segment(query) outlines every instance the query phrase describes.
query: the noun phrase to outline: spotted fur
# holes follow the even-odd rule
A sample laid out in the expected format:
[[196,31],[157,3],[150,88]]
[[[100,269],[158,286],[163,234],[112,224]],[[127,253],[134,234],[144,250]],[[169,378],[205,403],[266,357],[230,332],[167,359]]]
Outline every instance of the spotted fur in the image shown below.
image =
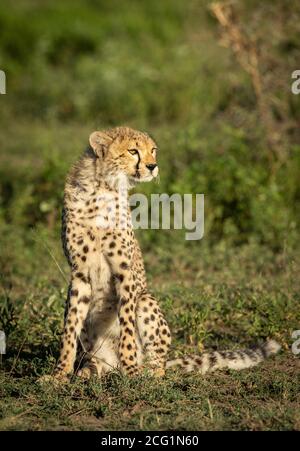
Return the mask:
[[235,351],[216,351],[204,353],[200,356],[192,355],[181,358],[168,361],[165,368],[170,368],[178,366],[182,368],[186,372],[190,372],[195,371],[203,374],[214,371],[218,369],[229,368],[227,369],[239,370],[251,367],[256,365],[263,361],[266,358],[278,352],[281,347],[275,340],[269,340],[259,346],[256,346],[252,349],[239,350]]
[[[71,269],[71,278],[65,312],[65,320],[61,351],[55,374],[55,378],[62,378],[73,373],[79,343],[83,354],[79,375],[88,378],[93,374],[100,375],[117,368],[127,375],[137,374],[144,366],[160,377],[167,368],[179,365],[186,371],[196,370],[202,372],[227,367],[238,369],[255,365],[266,356],[278,350],[272,341],[255,351],[215,352],[198,356],[191,356],[166,362],[171,340],[169,328],[156,299],[148,291],[142,255],[133,230],[129,205],[125,202],[127,190],[140,181],[149,181],[158,175],[156,160],[157,144],[145,133],[123,127],[91,134],[89,147],[71,170],[66,181],[62,222],[62,237],[63,247]],[[117,220],[112,228],[109,221],[113,216]]]

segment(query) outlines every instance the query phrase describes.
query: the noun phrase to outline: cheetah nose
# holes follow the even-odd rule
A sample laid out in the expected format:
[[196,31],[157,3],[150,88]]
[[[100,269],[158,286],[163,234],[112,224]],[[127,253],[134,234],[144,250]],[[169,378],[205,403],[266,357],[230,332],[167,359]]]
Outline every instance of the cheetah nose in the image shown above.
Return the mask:
[[157,164],[147,164],[146,167],[152,172],[157,166]]

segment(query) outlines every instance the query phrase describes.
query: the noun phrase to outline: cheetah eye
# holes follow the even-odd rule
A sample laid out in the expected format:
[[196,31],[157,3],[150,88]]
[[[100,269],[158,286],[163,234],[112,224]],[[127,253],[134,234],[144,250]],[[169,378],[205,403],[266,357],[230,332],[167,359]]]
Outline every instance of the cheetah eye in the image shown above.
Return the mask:
[[138,154],[138,150],[136,149],[128,149],[128,152],[133,155]]

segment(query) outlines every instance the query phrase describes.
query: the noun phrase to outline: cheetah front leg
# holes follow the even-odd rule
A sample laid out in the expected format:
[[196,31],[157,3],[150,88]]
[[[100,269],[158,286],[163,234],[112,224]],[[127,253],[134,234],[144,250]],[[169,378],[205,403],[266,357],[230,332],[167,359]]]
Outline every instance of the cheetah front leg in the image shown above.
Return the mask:
[[139,371],[137,355],[136,319],[135,315],[137,298],[136,293],[136,287],[133,281],[132,274],[128,269],[127,272],[121,273],[118,274],[118,279],[117,288],[120,299],[118,309],[118,315],[120,326],[119,356],[121,364],[121,368],[124,373],[128,375],[136,375]]
[[73,372],[74,364],[76,358],[77,344],[77,340],[80,335],[86,317],[88,312],[91,295],[91,288],[88,277],[87,271],[83,272],[76,271],[72,276],[71,284],[69,292],[69,297],[67,313],[65,319],[65,323],[59,360],[54,375],[57,378],[64,378]]
[[129,259],[124,257],[120,258],[117,258],[109,252],[106,256],[112,271],[112,273],[116,283],[116,290],[119,301],[118,304],[118,315],[120,326],[119,349],[119,356],[122,373],[129,375],[133,375],[138,374],[139,371],[137,353],[136,320],[135,314],[137,298],[136,287],[133,278]]
[[171,342],[171,336],[169,328],[157,302],[153,296],[148,293],[139,296],[137,310],[137,326],[143,348],[144,356],[144,363],[151,371],[156,376],[163,376],[165,372],[166,358]]

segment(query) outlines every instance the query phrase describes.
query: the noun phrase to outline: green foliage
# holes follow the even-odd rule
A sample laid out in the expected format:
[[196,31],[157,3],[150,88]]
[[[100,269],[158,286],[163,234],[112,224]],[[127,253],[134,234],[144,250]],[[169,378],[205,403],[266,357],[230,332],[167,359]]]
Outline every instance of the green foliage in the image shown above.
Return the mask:
[[[231,256],[219,250],[218,255],[204,252],[200,262],[192,258],[193,266],[187,266],[187,260],[175,253],[172,268],[166,268],[163,262],[152,262],[147,271],[154,279],[150,286],[157,287],[155,295],[161,298],[161,305],[172,330],[173,340],[172,353],[174,357],[191,353],[197,354],[210,349],[235,349],[253,344],[268,336],[276,338],[283,346],[284,352],[257,367],[239,372],[223,371],[203,376],[196,374],[184,375],[180,372],[169,371],[166,377],[159,381],[145,374],[133,379],[126,378],[116,372],[100,380],[94,380],[84,383],[74,377],[69,385],[53,388],[52,384],[41,386],[35,382],[40,375],[52,373],[59,351],[59,334],[62,330],[63,314],[63,300],[66,295],[66,283],[60,271],[43,245],[49,244],[51,252],[67,276],[67,270],[55,236],[49,236],[45,230],[38,230],[35,235],[39,238],[33,252],[27,256],[28,274],[10,274],[11,283],[8,304],[2,304],[0,327],[8,327],[6,316],[2,316],[7,306],[14,306],[14,316],[8,336],[8,353],[2,357],[0,376],[0,430],[37,430],[62,428],[68,430],[206,430],[279,430],[299,429],[297,370],[297,357],[291,353],[291,332],[299,327],[299,284],[292,283],[299,271],[299,257],[283,255],[277,257],[255,246],[235,250]],[[18,265],[22,264],[21,248],[14,242],[12,246]],[[253,257],[259,250],[261,255],[257,263]]]
[[[300,429],[296,385],[297,363],[290,351],[292,330],[299,330],[299,294],[300,150],[297,126],[300,117],[299,96],[290,94],[291,72],[298,68],[300,2],[234,2],[242,31],[257,43],[260,73],[271,119],[271,128],[263,121],[251,77],[238,63],[231,49],[222,48],[218,40],[220,28],[209,10],[210,1],[87,0],[61,1],[21,0],[15,3],[4,0],[0,6],[0,68],[7,74],[7,94],[0,97],[0,247],[1,251],[0,326],[8,334],[8,354],[2,358],[0,376],[0,429],[172,429]],[[156,291],[173,333],[173,356],[200,352],[212,347],[235,348],[272,336],[281,342],[286,353],[258,368],[240,373],[227,372],[209,376],[170,374],[159,383],[146,375],[131,381],[115,373],[102,380],[84,384],[76,380],[57,391],[35,384],[36,376],[51,373],[57,358],[69,272],[60,244],[60,214],[65,176],[70,166],[84,150],[91,130],[122,124],[148,130],[159,144],[160,183],[137,186],[150,198],[151,193],[205,193],[205,235],[201,241],[186,242],[183,231],[142,230],[137,232],[144,252],[150,288]],[[270,130],[275,142],[276,155],[270,141]]]
[[[0,216],[4,221],[25,227],[46,224],[51,228],[58,226],[64,178],[70,163],[75,160],[86,145],[88,133],[94,128],[125,123],[152,131],[160,146],[161,185],[142,187],[147,194],[154,192],[205,193],[205,239],[209,244],[224,240],[230,244],[240,244],[254,240],[278,250],[298,243],[299,215],[299,144],[293,135],[283,132],[282,149],[288,156],[275,172],[270,167],[264,125],[260,120],[253,89],[249,79],[233,61],[230,51],[224,51],[216,41],[217,24],[209,13],[209,2],[191,2],[188,6],[179,1],[151,2],[110,2],[77,0],[73,2],[43,2],[43,6],[25,0],[20,7],[7,8],[5,2],[0,8],[0,67],[7,71],[8,94],[1,97],[0,111],[4,121],[1,142],[4,162],[0,175]],[[261,64],[270,64],[263,50],[273,45],[274,57],[289,68],[295,59],[297,26],[289,19],[290,41],[283,34],[274,35],[264,14],[271,12],[282,14],[279,4],[262,7],[255,4],[238,8],[241,21],[245,21],[245,33],[251,32],[262,40],[261,29],[250,30],[257,12],[261,12],[260,21],[269,33],[265,33]],[[297,121],[297,100],[291,97],[289,116],[282,116],[281,121]],[[150,231],[144,234],[145,244],[154,240],[164,247],[164,236]],[[274,74],[272,81],[279,104],[283,101]],[[182,234],[174,232],[175,242],[182,241]],[[57,133],[61,140],[53,143]],[[22,154],[22,165],[17,161]]]

